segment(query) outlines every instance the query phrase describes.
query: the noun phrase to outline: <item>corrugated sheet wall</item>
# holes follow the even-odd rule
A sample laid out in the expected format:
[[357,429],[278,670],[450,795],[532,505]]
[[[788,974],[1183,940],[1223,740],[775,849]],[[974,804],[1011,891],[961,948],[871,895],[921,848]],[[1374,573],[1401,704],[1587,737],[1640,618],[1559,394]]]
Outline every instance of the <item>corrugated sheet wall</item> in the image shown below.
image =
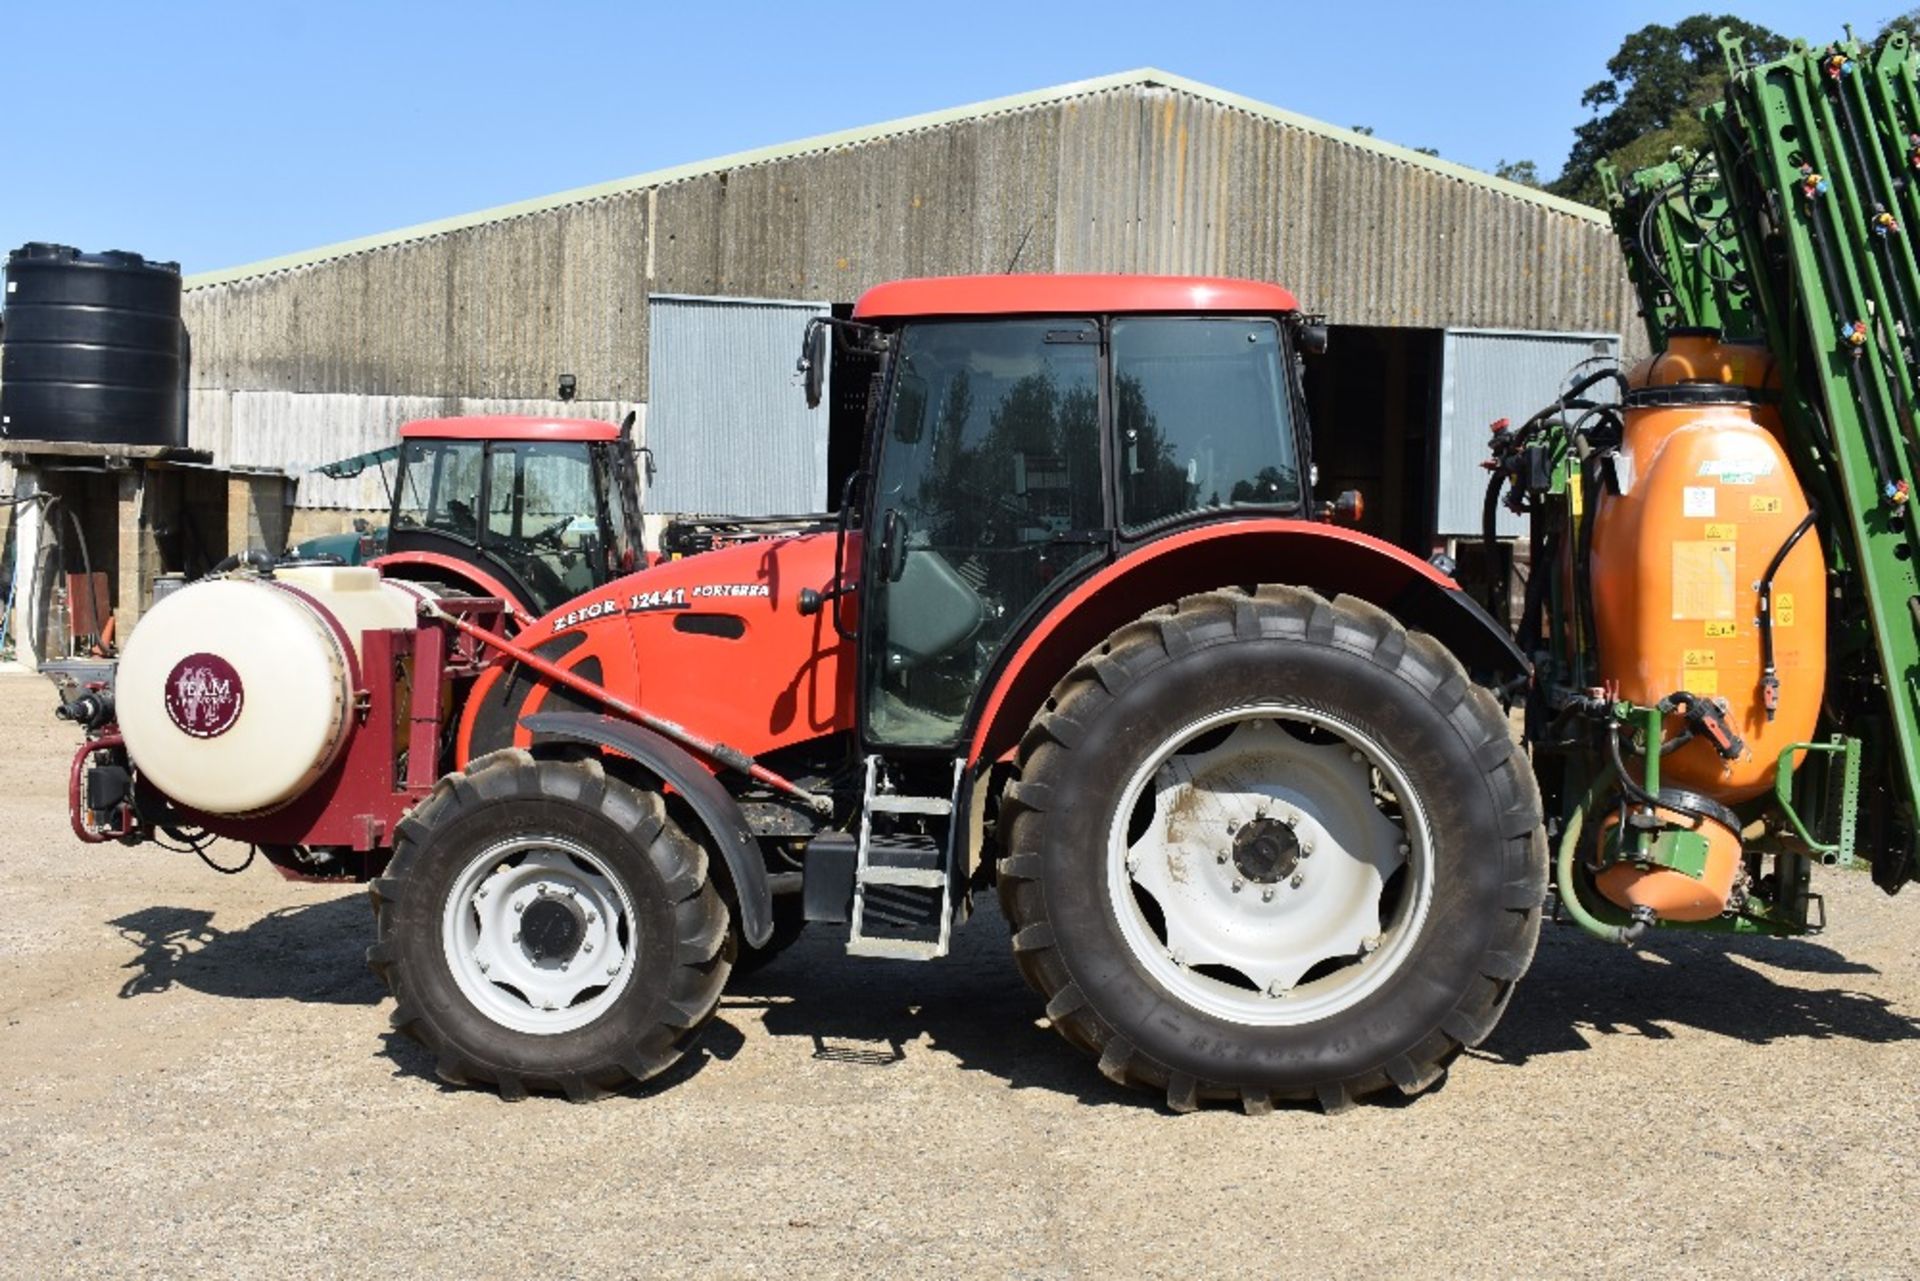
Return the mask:
[[[1632,294],[1606,226],[1180,90],[1134,84],[504,219],[187,294],[197,388],[235,393],[529,401],[550,397],[560,373],[576,375],[581,399],[623,406],[648,399],[648,296],[656,293],[851,300],[869,285],[901,276],[1007,270],[1205,272],[1281,281],[1338,324],[1602,331],[1634,330]],[[233,428],[233,457],[259,458],[311,430],[334,440],[314,407],[286,400]],[[362,447],[343,423],[336,442],[303,451],[332,458]]]
[[826,309],[823,303],[656,297],[651,304],[650,400],[647,439],[659,471],[648,502],[654,510],[689,513],[784,514],[825,510],[827,479],[827,397],[818,409],[808,409],[793,370],[807,320]]
[[[1479,536],[1488,474],[1480,465],[1487,457],[1488,426],[1502,417],[1519,423],[1556,399],[1568,384],[1575,366],[1595,356],[1619,357],[1620,345],[1613,335],[1451,331],[1444,335],[1437,522],[1439,537]],[[1521,536],[1527,531],[1524,518],[1502,509],[1497,527],[1502,536]],[[1608,395],[1603,386],[1594,395]]]

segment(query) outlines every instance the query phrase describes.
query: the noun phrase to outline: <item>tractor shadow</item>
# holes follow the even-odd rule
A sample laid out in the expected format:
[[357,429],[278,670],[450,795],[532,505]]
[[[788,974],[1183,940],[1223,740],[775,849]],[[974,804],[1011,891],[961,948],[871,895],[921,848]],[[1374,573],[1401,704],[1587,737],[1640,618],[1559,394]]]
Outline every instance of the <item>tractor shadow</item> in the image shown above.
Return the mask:
[[[1101,1078],[1090,1060],[1043,1025],[1041,1003],[1014,969],[1006,924],[987,894],[971,922],[955,931],[952,954],[928,965],[847,957],[844,930],[818,926],[758,972],[735,975],[698,1050],[670,1072],[633,1093],[651,1096],[747,1049],[742,1029],[757,1021],[770,1036],[804,1038],[814,1059],[875,1071],[931,1051],[1018,1088],[1049,1090],[1088,1106],[1162,1107],[1155,1094],[1121,1088]],[[1473,1057],[1515,1067],[1540,1057],[1587,1050],[1601,1038],[1632,1035],[1661,1041],[1698,1030],[1754,1045],[1801,1039],[1889,1043],[1920,1040],[1920,1020],[1844,980],[1877,972],[1815,942],[1663,935],[1634,951],[1593,943],[1569,925],[1547,925],[1534,963],[1501,1024]],[[135,950],[118,994],[126,1000],[181,989],[232,999],[377,1006],[388,996],[364,962],[374,925],[364,896],[354,893],[274,910],[243,928],[222,930],[207,909],[155,906],[108,921]],[[381,1034],[397,1074],[439,1084],[430,1055],[403,1035]]]
[[[1539,1056],[1587,1050],[1597,1039],[1623,1035],[1665,1041],[1690,1031],[1705,1032],[1757,1046],[1785,1040],[1845,1040],[1874,1044],[1920,1040],[1920,1021],[1883,997],[1845,985],[1846,978],[1879,973],[1813,941],[1661,934],[1635,950],[1595,942],[1569,925],[1547,924],[1532,967],[1497,1030],[1473,1055],[1517,1067]],[[1767,973],[1769,969],[1797,977],[1783,981]],[[1802,987],[1797,975],[1813,981]]]
[[145,908],[106,922],[139,951],[123,968],[131,972],[118,993],[124,999],[156,994],[178,987],[220,997],[374,1006],[386,996],[384,987],[367,967],[364,953],[373,940],[373,916],[364,892],[277,909],[242,929],[224,930],[214,924],[215,913],[206,909],[160,906]]
[[1092,1062],[1042,1023],[1042,1003],[1014,968],[1008,928],[989,895],[976,896],[976,914],[963,926],[955,927],[950,955],[930,963],[853,958],[845,954],[845,927],[815,926],[764,968],[731,980],[720,1008],[757,1018],[771,1037],[797,1037],[810,1044],[814,1060],[879,1070],[929,1052],[950,1056],[962,1070],[988,1073],[1017,1089],[1046,1089],[1088,1105],[1159,1106],[1156,1096],[1116,1086],[1097,1073]]
[[[366,965],[366,951],[374,940],[374,918],[363,892],[277,909],[244,928],[226,931],[213,924],[215,914],[205,909],[156,905],[107,921],[138,951],[123,967],[130,972],[117,993],[123,1000],[159,994],[178,988],[218,997],[245,1000],[282,1000],[316,1004],[376,1006],[389,998],[385,987]],[[709,1061],[732,1059],[746,1043],[740,1031],[719,1016],[707,1028],[698,1047],[667,1072],[627,1093],[640,1098],[667,1090],[697,1074]],[[396,1076],[428,1082],[445,1093],[464,1089],[439,1080],[432,1055],[416,1042],[393,1030],[379,1034]]]

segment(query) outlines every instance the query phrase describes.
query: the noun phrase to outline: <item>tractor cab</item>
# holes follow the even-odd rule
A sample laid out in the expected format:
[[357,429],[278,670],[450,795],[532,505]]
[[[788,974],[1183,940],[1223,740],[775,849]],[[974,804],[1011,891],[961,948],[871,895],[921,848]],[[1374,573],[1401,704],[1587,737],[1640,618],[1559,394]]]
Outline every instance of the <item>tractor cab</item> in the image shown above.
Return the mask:
[[[321,468],[328,476],[352,476],[371,464],[392,465],[388,528],[353,540],[376,554],[348,556],[349,564],[366,559],[389,576],[432,582],[483,596],[498,596],[528,619],[642,566],[639,484],[629,429],[598,421],[501,416],[411,421],[401,429],[399,445]],[[296,554],[335,551],[317,544],[303,544]]]
[[1196,524],[1250,516],[1300,516],[1310,501],[1308,440],[1295,353],[1317,342],[1288,290],[1254,282],[1183,278],[1010,276],[906,281],[870,290],[836,331],[841,343],[878,353],[867,449],[861,655],[865,738],[877,747],[947,749],[956,744],[991,667],[1030,622],[1089,572],[1139,544]]

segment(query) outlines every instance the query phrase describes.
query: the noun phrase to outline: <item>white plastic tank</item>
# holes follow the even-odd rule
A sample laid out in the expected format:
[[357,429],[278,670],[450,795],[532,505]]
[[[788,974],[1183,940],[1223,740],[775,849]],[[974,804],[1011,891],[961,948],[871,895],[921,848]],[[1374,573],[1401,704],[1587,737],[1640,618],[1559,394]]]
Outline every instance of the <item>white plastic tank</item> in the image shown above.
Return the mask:
[[377,570],[364,567],[305,567],[280,570],[273,579],[242,575],[194,582],[164,597],[142,618],[123,648],[115,681],[116,713],[129,758],[143,777],[173,801],[209,813],[235,815],[271,810],[299,796],[335,762],[352,729],[351,671],[358,662],[364,630],[416,627],[420,585],[382,579]]

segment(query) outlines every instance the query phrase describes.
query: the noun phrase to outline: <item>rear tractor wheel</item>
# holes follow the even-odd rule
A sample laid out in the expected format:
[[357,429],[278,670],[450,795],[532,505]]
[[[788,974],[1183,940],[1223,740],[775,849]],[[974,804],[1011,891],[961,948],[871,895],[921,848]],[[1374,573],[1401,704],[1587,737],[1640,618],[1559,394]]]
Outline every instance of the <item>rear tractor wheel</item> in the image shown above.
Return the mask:
[[1436,642],[1366,603],[1281,587],[1190,596],[1121,629],[1063,680],[1021,744],[1018,779],[1003,801],[1007,855],[999,885],[1021,970],[1042,995],[1056,1030],[1096,1055],[1112,1080],[1161,1091],[1178,1111],[1220,1098],[1263,1112],[1277,1099],[1314,1098],[1331,1111],[1384,1088],[1413,1094],[1431,1085],[1460,1050],[1487,1037],[1534,953],[1548,874],[1538,791],[1496,701]]
[[661,1073],[683,1056],[710,1019],[728,975],[728,912],[709,879],[705,851],[672,821],[660,798],[607,776],[598,760],[548,761],[511,749],[482,758],[446,780],[400,825],[388,873],[373,883],[378,935],[368,960],[395,996],[394,1025],[435,1054],[437,1074],[450,1082],[491,1084],[508,1098],[543,1089],[583,1100]]

